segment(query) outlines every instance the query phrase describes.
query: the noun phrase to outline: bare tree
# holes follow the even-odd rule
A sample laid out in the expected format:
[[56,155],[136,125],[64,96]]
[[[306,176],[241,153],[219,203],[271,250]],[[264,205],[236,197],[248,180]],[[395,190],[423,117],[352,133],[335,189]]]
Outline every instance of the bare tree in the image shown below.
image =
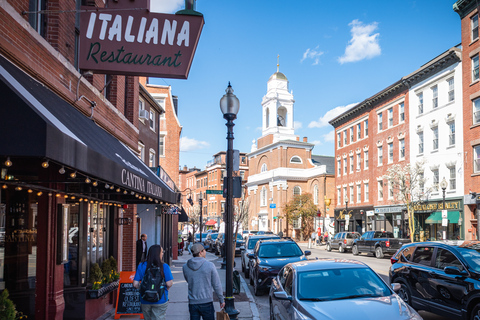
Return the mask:
[[301,221],[300,230],[301,228],[301,234],[304,238],[308,238],[310,233],[313,232],[313,218],[316,214],[318,208],[314,205],[312,195],[308,193],[303,194],[294,196],[294,198],[284,205],[283,211],[287,222],[287,227],[289,223],[292,224],[300,219]]
[[414,210],[415,206],[422,203],[427,200],[429,195],[433,188],[439,187],[433,186],[429,188],[425,187],[426,180],[424,176],[424,172],[425,160],[421,160],[412,165],[413,164],[407,164],[406,166],[398,164],[393,165],[387,169],[387,174],[382,177],[387,181],[390,194],[389,196],[393,194],[393,201],[396,203],[403,204],[407,210],[409,231],[411,241],[414,242],[415,227]]

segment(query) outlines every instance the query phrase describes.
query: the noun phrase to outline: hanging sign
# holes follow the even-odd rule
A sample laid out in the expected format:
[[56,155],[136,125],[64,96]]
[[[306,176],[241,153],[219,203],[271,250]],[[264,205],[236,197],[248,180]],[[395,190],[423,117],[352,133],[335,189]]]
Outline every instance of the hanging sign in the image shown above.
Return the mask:
[[80,16],[80,35],[79,68],[107,74],[115,74],[187,79],[194,55],[204,23],[203,15],[165,14],[150,12],[146,9],[136,7],[119,9],[114,7],[110,8],[97,8],[89,6],[82,6]]

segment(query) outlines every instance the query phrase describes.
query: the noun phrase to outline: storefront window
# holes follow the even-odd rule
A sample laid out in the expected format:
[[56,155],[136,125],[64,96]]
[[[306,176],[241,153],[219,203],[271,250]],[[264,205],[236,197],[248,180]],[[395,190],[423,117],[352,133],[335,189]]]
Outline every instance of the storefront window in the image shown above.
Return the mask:
[[69,206],[68,215],[68,262],[64,266],[64,286],[66,287],[79,285],[78,273],[79,261],[79,221],[80,205],[73,204]]
[[95,263],[101,264],[106,257],[104,241],[104,234],[106,230],[105,206],[98,204],[90,204],[88,212],[88,228],[87,251],[87,256],[88,276],[91,265]]

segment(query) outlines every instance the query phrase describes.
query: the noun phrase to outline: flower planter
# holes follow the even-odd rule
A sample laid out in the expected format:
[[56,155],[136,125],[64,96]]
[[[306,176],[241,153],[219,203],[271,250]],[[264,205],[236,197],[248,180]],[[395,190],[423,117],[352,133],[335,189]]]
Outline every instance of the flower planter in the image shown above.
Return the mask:
[[113,291],[118,288],[119,284],[119,279],[115,281],[110,283],[105,285],[106,286],[102,286],[102,288],[94,290],[92,289],[87,290],[87,299],[97,299]]

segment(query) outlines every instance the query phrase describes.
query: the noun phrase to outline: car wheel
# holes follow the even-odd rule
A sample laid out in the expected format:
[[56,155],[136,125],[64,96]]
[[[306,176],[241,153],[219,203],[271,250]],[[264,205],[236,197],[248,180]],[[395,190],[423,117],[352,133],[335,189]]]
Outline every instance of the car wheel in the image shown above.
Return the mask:
[[339,251],[340,253],[344,253],[345,251],[344,247],[341,245],[339,247]]
[[353,255],[359,255],[358,248],[355,244],[352,248],[352,251]]
[[375,255],[377,259],[381,259],[384,258],[384,254],[381,247],[377,247],[375,250]]
[[471,315],[470,319],[473,320],[480,320],[480,304],[477,304],[474,308]]
[[270,300],[270,309],[269,307],[270,311],[270,320],[275,320],[274,314],[273,311],[273,305],[271,299]]
[[326,249],[326,250],[330,252],[332,249],[330,244],[327,244]]
[[[411,306],[411,295],[410,290],[408,286],[402,283],[401,282],[401,287],[397,294],[403,301]],[[479,320],[480,320],[480,318],[478,318]],[[480,305],[479,306],[480,308]]]

